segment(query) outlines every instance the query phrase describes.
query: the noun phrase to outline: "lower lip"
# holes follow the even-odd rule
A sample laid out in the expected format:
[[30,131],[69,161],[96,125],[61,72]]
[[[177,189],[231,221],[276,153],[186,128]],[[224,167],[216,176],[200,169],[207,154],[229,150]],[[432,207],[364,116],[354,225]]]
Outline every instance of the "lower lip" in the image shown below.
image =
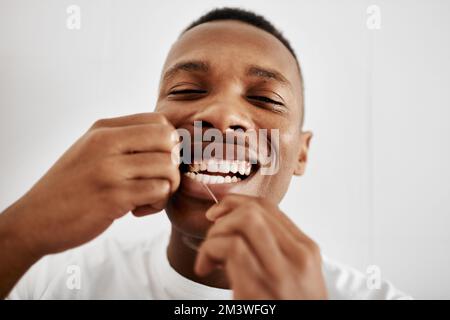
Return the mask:
[[[181,176],[180,191],[188,196],[206,200],[214,201],[211,196],[202,183],[186,176],[183,173]],[[252,177],[250,176],[245,179],[238,182],[230,183],[212,184],[208,184],[207,186],[219,201],[228,193],[238,193],[238,190],[242,188],[248,181]]]

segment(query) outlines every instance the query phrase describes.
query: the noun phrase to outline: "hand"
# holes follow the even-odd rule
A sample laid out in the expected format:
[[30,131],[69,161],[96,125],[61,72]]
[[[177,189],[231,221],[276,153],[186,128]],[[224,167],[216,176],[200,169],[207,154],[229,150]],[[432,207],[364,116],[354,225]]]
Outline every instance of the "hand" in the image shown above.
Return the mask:
[[169,197],[178,187],[180,179],[177,163],[172,160],[171,152],[177,144],[177,135],[174,127],[160,113],[146,113],[97,121],[54,165],[37,183],[31,190],[4,213],[13,222],[15,232],[31,251],[41,256],[65,250],[82,244],[98,236],[116,219],[130,211],[139,216],[157,212],[163,209]]
[[327,299],[327,293],[322,273],[320,252],[318,246],[292,223],[283,212],[279,210],[277,206],[260,198],[230,194],[223,198],[220,203],[213,206],[206,213],[207,218],[214,222],[199,250],[195,266],[195,272],[200,276],[204,276],[210,273],[214,268],[223,268],[227,275],[235,299]]

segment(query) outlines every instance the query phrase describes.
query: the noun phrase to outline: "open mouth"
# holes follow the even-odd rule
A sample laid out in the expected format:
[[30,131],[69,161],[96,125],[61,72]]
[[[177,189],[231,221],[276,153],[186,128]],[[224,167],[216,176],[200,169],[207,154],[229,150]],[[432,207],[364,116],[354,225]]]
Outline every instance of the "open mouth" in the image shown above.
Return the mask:
[[211,158],[209,159],[204,159],[196,163],[188,165],[184,164],[179,167],[183,175],[198,182],[206,184],[221,184],[236,183],[246,179],[258,170],[258,165],[244,160],[227,160]]

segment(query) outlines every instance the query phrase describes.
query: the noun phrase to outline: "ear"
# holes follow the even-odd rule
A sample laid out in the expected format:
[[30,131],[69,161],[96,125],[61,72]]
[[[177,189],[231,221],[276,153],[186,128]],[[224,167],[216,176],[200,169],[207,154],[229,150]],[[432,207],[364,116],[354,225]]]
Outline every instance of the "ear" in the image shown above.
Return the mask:
[[311,131],[307,131],[305,132],[300,132],[300,147],[299,149],[298,160],[295,166],[294,173],[294,175],[299,176],[303,175],[305,171],[308,158],[309,145],[313,135]]

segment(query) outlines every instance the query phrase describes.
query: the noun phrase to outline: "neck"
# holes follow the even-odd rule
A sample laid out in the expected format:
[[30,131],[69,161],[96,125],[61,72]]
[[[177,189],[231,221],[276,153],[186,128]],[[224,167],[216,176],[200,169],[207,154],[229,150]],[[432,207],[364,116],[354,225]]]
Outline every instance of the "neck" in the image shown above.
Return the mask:
[[197,254],[197,250],[193,247],[200,245],[200,240],[193,238],[188,238],[173,227],[172,227],[169,245],[167,251],[168,259],[170,264],[174,270],[186,278],[198,283],[213,287],[227,289],[230,287],[224,271],[217,269],[207,276],[205,277],[198,277],[194,271],[194,267]]

